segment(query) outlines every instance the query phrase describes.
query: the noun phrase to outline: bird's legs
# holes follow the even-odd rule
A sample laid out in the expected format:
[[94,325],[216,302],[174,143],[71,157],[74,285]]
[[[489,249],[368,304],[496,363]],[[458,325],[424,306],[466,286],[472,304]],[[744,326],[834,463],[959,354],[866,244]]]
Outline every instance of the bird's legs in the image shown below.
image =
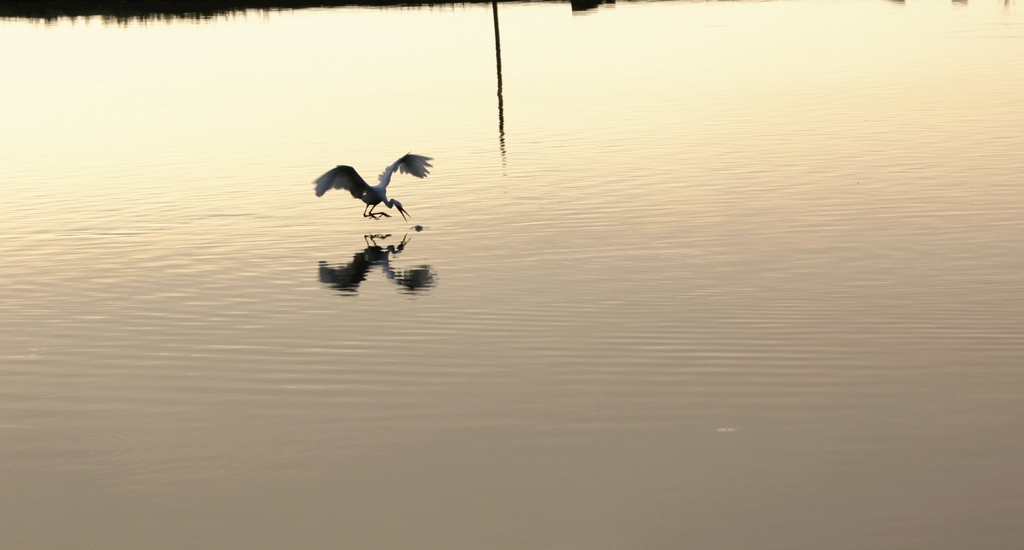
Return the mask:
[[388,214],[383,212],[373,212],[373,208],[375,208],[376,204],[372,205],[368,205],[369,212],[367,212],[367,208],[364,208],[364,217],[375,219],[379,219],[382,217],[392,217]]

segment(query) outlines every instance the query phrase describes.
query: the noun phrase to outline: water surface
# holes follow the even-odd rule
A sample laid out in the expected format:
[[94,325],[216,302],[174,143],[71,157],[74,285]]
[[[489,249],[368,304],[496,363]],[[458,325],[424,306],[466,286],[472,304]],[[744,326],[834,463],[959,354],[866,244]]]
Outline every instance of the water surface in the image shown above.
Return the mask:
[[[1019,548],[1023,528],[1024,224],[1024,17],[1013,2],[802,1],[621,3],[574,16],[568,4],[499,4],[500,74],[491,6],[250,12],[198,22],[0,21],[0,259],[0,530],[5,548]],[[343,191],[315,198],[311,181],[336,164],[352,164],[367,180],[408,150],[435,158],[430,178],[395,177],[389,190],[415,217],[370,221]]]

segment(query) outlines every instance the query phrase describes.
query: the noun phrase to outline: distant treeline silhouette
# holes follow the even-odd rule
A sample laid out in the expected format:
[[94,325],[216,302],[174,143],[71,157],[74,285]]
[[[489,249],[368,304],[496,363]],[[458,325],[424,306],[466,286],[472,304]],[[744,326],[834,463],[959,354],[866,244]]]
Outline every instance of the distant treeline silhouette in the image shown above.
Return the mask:
[[[445,6],[475,4],[491,4],[492,0],[465,0],[453,2],[398,0],[313,1],[309,0],[0,0],[0,18],[25,18],[47,20],[57,20],[63,18],[96,17],[121,21],[164,19],[202,19],[246,11],[275,11],[331,7],[396,7]],[[592,9],[603,3],[614,3],[614,0],[573,0],[569,3],[574,11]],[[560,0],[540,0],[557,2]]]

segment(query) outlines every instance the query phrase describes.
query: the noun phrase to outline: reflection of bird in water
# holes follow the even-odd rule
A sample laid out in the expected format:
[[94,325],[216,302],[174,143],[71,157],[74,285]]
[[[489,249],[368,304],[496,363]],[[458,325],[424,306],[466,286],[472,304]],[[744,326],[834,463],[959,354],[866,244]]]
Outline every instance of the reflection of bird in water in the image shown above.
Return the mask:
[[328,189],[344,189],[350,192],[353,198],[362,200],[366,205],[364,209],[364,217],[379,219],[383,217],[391,217],[388,213],[372,211],[374,207],[382,202],[389,208],[396,207],[406,220],[407,213],[399,201],[387,198],[386,190],[392,175],[396,169],[403,173],[408,173],[419,178],[425,178],[429,173],[428,169],[433,166],[428,162],[434,159],[409,153],[403,156],[387,167],[378,177],[378,185],[374,186],[367,184],[355,170],[349,166],[340,165],[324,174],[314,182],[316,186],[315,191],[318,197],[322,196]]
[[435,276],[431,267],[424,265],[405,270],[394,270],[390,264],[390,256],[401,253],[409,242],[408,235],[397,245],[388,245],[386,249],[377,244],[377,239],[384,240],[392,235],[387,235],[365,235],[364,239],[368,246],[361,252],[355,254],[351,262],[343,266],[332,267],[325,261],[319,262],[319,276],[322,283],[328,284],[340,291],[354,294],[373,266],[380,266],[386,278],[401,286],[407,292],[411,293],[434,286]]

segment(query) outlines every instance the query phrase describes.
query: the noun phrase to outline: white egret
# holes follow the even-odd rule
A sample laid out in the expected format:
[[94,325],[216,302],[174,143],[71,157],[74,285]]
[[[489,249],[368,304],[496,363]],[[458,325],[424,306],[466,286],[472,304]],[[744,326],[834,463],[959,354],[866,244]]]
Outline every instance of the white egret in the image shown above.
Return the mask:
[[340,165],[324,174],[314,182],[316,195],[320,198],[328,189],[344,189],[350,192],[353,198],[360,199],[366,204],[363,215],[368,218],[377,219],[391,216],[383,212],[374,212],[373,208],[382,203],[389,208],[396,207],[406,221],[408,213],[398,200],[386,198],[386,190],[392,176],[396,169],[402,173],[408,173],[419,178],[424,178],[429,174],[429,170],[432,166],[429,162],[432,158],[416,155],[410,153],[403,156],[387,167],[378,177],[378,184],[374,186],[368,185],[352,166]]

